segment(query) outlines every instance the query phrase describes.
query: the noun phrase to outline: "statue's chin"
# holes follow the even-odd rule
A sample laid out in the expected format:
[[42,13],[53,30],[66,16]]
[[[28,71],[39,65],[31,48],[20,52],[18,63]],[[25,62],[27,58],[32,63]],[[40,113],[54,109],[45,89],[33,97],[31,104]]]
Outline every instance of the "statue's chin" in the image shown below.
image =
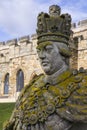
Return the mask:
[[45,73],[49,75],[51,72],[51,70],[49,66],[42,66],[42,70],[43,69]]

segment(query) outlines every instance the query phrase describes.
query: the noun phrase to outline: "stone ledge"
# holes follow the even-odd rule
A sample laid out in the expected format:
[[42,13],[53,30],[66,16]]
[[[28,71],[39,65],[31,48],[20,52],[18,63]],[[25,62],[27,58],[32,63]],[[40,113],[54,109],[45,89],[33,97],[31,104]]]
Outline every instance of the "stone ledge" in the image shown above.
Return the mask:
[[18,41],[18,42],[22,43],[23,42],[29,42],[30,40],[29,34],[28,36],[24,36],[19,38]]
[[12,102],[16,102],[16,99],[14,98],[6,97],[2,96],[1,98],[0,96],[0,103],[5,103]]
[[12,45],[17,45],[17,39],[11,39],[13,40],[9,40],[5,43],[7,44]]
[[32,40],[36,40],[37,38],[37,34],[32,34],[31,37]]
[[7,94],[6,95],[0,96],[0,99],[7,98],[10,96]]
[[0,42],[0,45],[6,45],[6,43],[4,42]]

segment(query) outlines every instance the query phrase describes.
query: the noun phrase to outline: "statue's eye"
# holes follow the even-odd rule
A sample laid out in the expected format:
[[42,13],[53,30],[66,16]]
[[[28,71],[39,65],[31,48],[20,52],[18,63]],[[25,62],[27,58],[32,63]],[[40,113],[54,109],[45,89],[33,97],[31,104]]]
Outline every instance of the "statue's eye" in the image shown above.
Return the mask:
[[46,52],[50,53],[52,51],[53,47],[52,46],[48,46],[44,49],[46,49]]

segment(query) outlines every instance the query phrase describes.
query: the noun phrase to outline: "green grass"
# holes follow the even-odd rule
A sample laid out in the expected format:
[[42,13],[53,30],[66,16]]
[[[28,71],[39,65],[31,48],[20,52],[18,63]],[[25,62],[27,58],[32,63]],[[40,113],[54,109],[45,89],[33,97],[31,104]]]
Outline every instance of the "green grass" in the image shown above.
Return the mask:
[[2,130],[3,123],[10,118],[10,117],[15,105],[15,103],[0,103],[0,130]]

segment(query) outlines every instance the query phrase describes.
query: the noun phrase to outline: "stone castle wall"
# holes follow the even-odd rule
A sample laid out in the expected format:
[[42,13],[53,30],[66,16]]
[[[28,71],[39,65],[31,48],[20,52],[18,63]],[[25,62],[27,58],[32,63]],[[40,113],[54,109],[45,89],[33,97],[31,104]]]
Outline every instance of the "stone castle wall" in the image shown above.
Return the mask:
[[[75,49],[77,52],[78,53],[72,55],[77,59],[77,69],[81,68],[79,67],[85,67],[83,68],[87,69],[87,20],[83,20],[79,22],[78,23],[76,27],[75,25],[72,29],[74,33],[73,35],[75,46],[76,46]],[[74,61],[73,59],[73,63]]]
[[[18,70],[22,70],[24,74],[24,87],[27,83],[28,84],[29,81],[34,74],[38,74],[37,75],[42,72],[40,65],[38,61],[38,58],[35,47],[36,46],[36,42],[37,42],[36,36],[32,36],[30,40],[29,37],[30,36],[25,36],[27,37],[22,37],[17,40],[17,39],[12,40],[8,41],[5,44],[4,42],[0,43],[0,101],[2,101],[2,97],[5,102],[8,97],[10,99],[8,100],[15,101],[18,96],[18,94],[20,93],[16,92],[16,78]],[[4,95],[4,85],[5,77],[8,72],[9,76],[9,93]]]

